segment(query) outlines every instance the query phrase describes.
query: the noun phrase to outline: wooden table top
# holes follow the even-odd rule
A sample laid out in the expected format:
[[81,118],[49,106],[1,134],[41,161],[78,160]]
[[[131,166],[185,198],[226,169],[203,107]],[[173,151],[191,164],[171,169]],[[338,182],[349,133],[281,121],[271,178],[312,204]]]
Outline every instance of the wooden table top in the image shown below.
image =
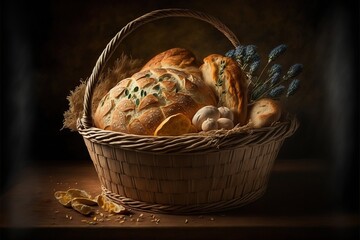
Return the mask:
[[94,168],[91,162],[57,163],[43,163],[27,167],[19,174],[18,181],[7,191],[1,196],[0,239],[51,239],[154,239],[306,239],[358,239],[360,226],[358,214],[337,209],[331,200],[332,194],[331,180],[329,176],[330,169],[318,161],[304,160],[277,160],[270,178],[268,188],[264,196],[255,202],[235,210],[219,213],[200,215],[176,215],[156,214],[134,211],[129,216],[111,215],[98,207],[98,213],[90,217],[86,217],[69,208],[61,206],[53,195],[55,191],[76,188],[85,190],[93,196],[100,194],[100,185]]

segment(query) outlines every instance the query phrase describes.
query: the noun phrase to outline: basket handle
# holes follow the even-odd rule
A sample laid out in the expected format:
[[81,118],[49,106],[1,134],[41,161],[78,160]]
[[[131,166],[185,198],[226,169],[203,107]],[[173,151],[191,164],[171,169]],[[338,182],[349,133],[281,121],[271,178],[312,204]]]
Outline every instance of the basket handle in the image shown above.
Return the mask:
[[206,22],[212,25],[227,37],[230,41],[234,47],[239,46],[239,42],[237,38],[232,31],[217,19],[202,12],[185,9],[163,9],[153,11],[141,16],[130,22],[119,31],[111,40],[103,51],[98,59],[89,79],[85,90],[84,101],[83,106],[84,110],[82,118],[78,120],[78,128],[90,128],[92,125],[91,106],[94,89],[101,73],[106,63],[110,58],[113,53],[122,40],[132,32],[139,27],[147,23],[151,22],[155,20],[164,18],[169,17],[189,17],[201,20]]

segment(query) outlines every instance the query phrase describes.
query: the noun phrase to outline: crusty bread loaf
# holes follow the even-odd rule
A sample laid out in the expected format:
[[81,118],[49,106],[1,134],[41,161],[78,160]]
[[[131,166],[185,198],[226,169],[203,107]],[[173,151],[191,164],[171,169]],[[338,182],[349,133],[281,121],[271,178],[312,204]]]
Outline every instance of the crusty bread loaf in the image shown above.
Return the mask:
[[199,66],[193,53],[186,49],[180,48],[172,48],[157,55],[147,62],[140,71],[158,68],[170,68],[180,70],[185,70],[189,74],[194,75],[198,80],[202,79],[201,73],[199,70]]
[[247,108],[248,100],[247,79],[245,74],[238,65],[233,59],[216,54],[213,54],[206,57],[203,64],[200,68],[203,77],[206,83],[217,93],[218,99],[218,106],[224,106],[229,108],[234,114],[234,124],[240,123],[240,125],[245,125],[247,118]]
[[201,73],[195,62],[195,58],[193,54],[187,50],[177,48],[168,50],[154,57],[145,65],[141,71],[128,78],[122,80],[102,98],[93,117],[95,126],[104,129],[121,132],[142,135],[153,135],[157,127],[165,118],[178,113],[182,113],[191,120],[197,110],[206,105],[216,105],[216,98],[213,92],[204,82],[201,78]]
[[150,69],[159,68],[169,68],[169,67],[173,68],[173,67],[185,69],[186,68],[197,67],[196,58],[193,54],[193,53],[185,49],[181,48],[173,48],[158,54],[155,56],[145,64],[141,70],[142,71]]
[[273,100],[268,98],[264,98],[255,102],[251,107],[249,115],[249,119],[250,123],[253,128],[259,128],[269,126],[280,119],[281,115],[281,108],[279,102],[280,101]]

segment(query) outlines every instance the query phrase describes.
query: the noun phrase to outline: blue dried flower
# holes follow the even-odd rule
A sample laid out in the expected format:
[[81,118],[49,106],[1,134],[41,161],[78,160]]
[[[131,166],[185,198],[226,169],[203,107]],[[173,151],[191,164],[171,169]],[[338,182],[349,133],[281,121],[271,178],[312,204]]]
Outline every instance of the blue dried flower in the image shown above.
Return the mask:
[[249,74],[252,75],[259,69],[260,65],[260,60],[256,60],[250,65],[249,70]]
[[242,45],[240,45],[236,47],[235,52],[234,54],[236,58],[242,59],[245,55],[245,49],[246,47]]
[[280,97],[284,92],[285,88],[285,86],[281,85],[279,86],[278,86],[272,89],[271,90],[268,95],[271,97],[276,98]]
[[255,55],[247,55],[245,61],[246,63],[250,64],[254,62],[259,61],[260,63],[260,59],[261,59],[258,53],[253,54]]
[[245,51],[246,47],[242,45],[240,45],[236,47],[235,51],[234,58],[237,62],[239,66],[242,66],[244,64],[245,60],[245,53],[246,55]]
[[256,61],[260,61],[260,57],[258,53],[256,51],[256,47],[254,45],[250,45],[245,49],[247,49],[244,61],[246,64],[250,64]]
[[270,69],[269,68],[268,73],[269,77],[270,77],[276,73],[280,74],[282,71],[282,66],[278,64],[273,64],[275,65],[272,65]]
[[276,47],[269,53],[269,57],[268,62],[272,62],[274,60],[279,56],[286,51],[287,47],[287,45],[283,44],[280,45]]
[[251,56],[256,54],[257,49],[255,45],[247,45],[245,50],[246,56]]
[[300,80],[296,79],[294,79],[289,85],[287,90],[286,97],[288,97],[295,94],[295,93],[298,89],[300,85]]
[[298,76],[302,71],[303,69],[303,65],[301,64],[295,64],[291,66],[288,71],[287,74],[286,78],[288,79],[291,78]]
[[275,72],[269,79],[271,86],[275,85],[275,84],[279,83],[281,75],[279,72]]
[[226,57],[233,58],[235,54],[235,49],[232,49],[227,52],[225,54]]
[[248,63],[252,62],[253,58],[257,58],[258,57],[259,59],[259,56],[255,56],[257,55],[256,48],[256,46],[252,45],[248,45],[247,47],[246,45],[245,51],[244,62],[248,64]]

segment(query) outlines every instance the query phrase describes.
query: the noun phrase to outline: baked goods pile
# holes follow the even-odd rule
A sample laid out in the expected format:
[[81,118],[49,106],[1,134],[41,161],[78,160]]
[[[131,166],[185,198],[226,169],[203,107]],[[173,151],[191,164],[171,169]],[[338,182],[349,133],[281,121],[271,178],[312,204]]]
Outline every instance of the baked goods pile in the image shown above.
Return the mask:
[[251,83],[247,74],[232,57],[213,54],[206,57],[201,65],[198,64],[193,53],[185,49],[179,48],[173,48],[159,54],[154,57],[145,64],[140,71],[127,78],[121,80],[101,99],[93,117],[95,126],[102,129],[137,135],[153,135],[157,136],[168,135],[176,135],[221,129],[231,129],[235,126],[247,125],[254,128],[268,126],[279,120],[281,115],[281,110],[279,102],[265,97],[250,104],[251,98]]
[[[130,77],[122,80],[102,98],[94,115],[94,122],[97,127],[114,131],[140,135],[153,135],[161,123],[167,122],[176,115],[179,121],[186,119],[191,120],[197,110],[206,105],[216,105],[216,96],[211,89],[203,80],[194,55],[185,49],[175,48],[161,53],[150,60],[141,70]],[[189,128],[187,132],[192,132],[194,128]]]

